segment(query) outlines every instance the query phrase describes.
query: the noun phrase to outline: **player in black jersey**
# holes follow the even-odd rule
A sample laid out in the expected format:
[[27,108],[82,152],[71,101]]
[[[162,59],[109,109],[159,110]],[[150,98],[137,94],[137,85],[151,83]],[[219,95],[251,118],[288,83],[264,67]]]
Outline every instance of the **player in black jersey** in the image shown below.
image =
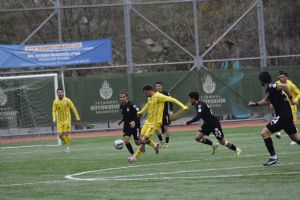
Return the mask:
[[139,108],[129,100],[128,93],[124,90],[120,92],[120,102],[121,102],[120,106],[120,110],[122,114],[122,119],[118,121],[118,125],[121,125],[123,122],[123,139],[126,146],[130,154],[133,155],[134,151],[132,146],[130,142],[130,140],[131,134],[134,138],[135,142],[136,145],[140,145],[140,137],[139,139],[140,131],[140,120],[137,116],[137,112],[139,111]]
[[230,143],[224,138],[224,134],[222,130],[221,125],[219,121],[211,112],[211,110],[209,106],[204,102],[199,99],[199,94],[196,92],[193,92],[189,93],[189,102],[193,105],[194,105],[197,111],[197,115],[191,120],[185,123],[185,125],[187,125],[198,121],[202,118],[204,122],[201,128],[197,134],[196,133],[195,140],[198,142],[212,146],[213,150],[212,154],[214,154],[217,148],[218,148],[218,144],[216,142],[215,144],[210,140],[204,137],[205,135],[207,136],[211,134],[209,133],[213,133],[220,144],[221,144],[236,152],[235,154],[238,158],[239,157],[241,152],[241,149],[237,148],[234,144]]
[[275,111],[276,117],[261,131],[261,135],[264,141],[266,147],[271,157],[267,162],[262,165],[266,166],[270,166],[279,163],[278,158],[275,152],[272,139],[270,138],[271,134],[279,131],[283,129],[287,133],[291,139],[296,142],[300,145],[300,136],[296,134],[297,130],[293,122],[293,118],[291,109],[289,103],[285,94],[286,94],[294,106],[295,103],[288,85],[280,83],[276,83],[272,82],[272,78],[268,72],[262,72],[258,75],[262,86],[266,88],[266,96],[261,100],[257,102],[249,102],[248,106],[260,106],[272,104]]
[[[160,146],[164,148],[168,147],[169,140],[170,136],[169,130],[169,126],[171,123],[170,117],[173,113],[173,103],[169,102],[165,102],[164,107],[162,124],[161,129],[158,130],[157,135],[159,139],[160,143]],[[159,92],[167,96],[170,96],[169,92],[163,90],[163,83],[159,81],[155,83],[156,89]],[[165,142],[163,142],[163,138],[162,135],[165,135]]]

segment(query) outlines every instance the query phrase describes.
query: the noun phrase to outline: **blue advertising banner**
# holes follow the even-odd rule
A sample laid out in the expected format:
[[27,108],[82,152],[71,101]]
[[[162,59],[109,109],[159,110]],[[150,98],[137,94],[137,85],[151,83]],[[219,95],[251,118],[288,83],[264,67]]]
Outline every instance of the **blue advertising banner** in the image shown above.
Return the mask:
[[93,40],[87,41],[66,43],[56,44],[46,44],[24,45],[0,45],[0,68],[15,68],[38,67],[43,67],[60,66],[73,65],[88,64],[104,62],[112,62],[112,50],[111,39],[102,39],[100,40]]

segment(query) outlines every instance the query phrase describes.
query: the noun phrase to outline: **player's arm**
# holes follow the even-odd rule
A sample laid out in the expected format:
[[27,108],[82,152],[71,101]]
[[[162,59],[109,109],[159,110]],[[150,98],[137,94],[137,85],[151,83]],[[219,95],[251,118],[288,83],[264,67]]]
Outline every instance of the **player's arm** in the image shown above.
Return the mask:
[[269,105],[270,103],[270,102],[267,96],[266,95],[263,99],[257,102],[252,102],[251,100],[248,104],[248,106],[260,106]]
[[57,108],[54,100],[52,108],[52,115],[53,123],[55,123],[57,119],[56,120],[57,114]]
[[161,101],[165,102],[169,102],[174,103],[180,107],[181,109],[186,110],[189,108],[176,99],[169,96],[162,95],[160,98]]
[[202,109],[200,108],[198,109],[197,110],[197,115],[192,119],[186,122],[186,126],[187,125],[191,124],[200,120],[202,116]]
[[277,85],[277,90],[281,90],[285,92],[286,95],[287,93],[288,98],[289,98],[292,105],[295,105],[295,100],[294,100],[290,89],[288,85],[286,84],[279,83],[275,84]]
[[80,118],[76,108],[75,107],[72,101],[70,100],[68,100],[68,104],[70,108],[75,116],[75,118],[78,122],[80,119]]
[[296,94],[294,96],[295,103],[297,103],[299,101],[300,97],[300,91],[298,87],[294,84],[291,84],[291,87],[290,87],[292,94]]
[[137,112],[137,116],[140,117],[144,112],[148,110],[149,106],[149,105],[148,101],[147,104],[142,108],[143,109]]

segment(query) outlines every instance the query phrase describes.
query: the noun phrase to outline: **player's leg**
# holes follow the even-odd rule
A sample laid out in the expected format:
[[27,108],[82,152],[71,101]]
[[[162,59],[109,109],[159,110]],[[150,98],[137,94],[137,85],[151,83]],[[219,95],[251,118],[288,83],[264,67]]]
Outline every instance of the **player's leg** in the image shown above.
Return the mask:
[[[297,121],[297,107],[296,106],[294,107],[293,105],[292,110],[293,119],[294,125]],[[297,142],[296,143],[293,139],[290,144],[290,145],[294,145],[298,143]]]
[[67,142],[66,143],[66,138],[64,134],[64,125],[62,124],[58,124],[57,131],[58,134],[60,139],[63,143],[65,146]]
[[219,142],[220,144],[225,146],[232,150],[232,151],[236,152],[235,156],[239,157],[241,153],[241,149],[238,148],[233,144],[224,139],[224,134],[223,132],[220,124],[218,124],[217,127],[214,128],[214,132],[213,132],[216,138]]
[[165,145],[163,147],[167,148],[170,140],[170,137],[169,126],[166,124],[162,126],[163,133],[165,136]]
[[218,144],[214,143],[210,140],[204,137],[205,135],[209,135],[211,131],[207,125],[205,124],[203,124],[202,127],[202,129],[198,131],[198,132],[195,137],[195,140],[198,142],[211,146],[213,150],[212,153],[213,154],[215,153],[217,148],[218,148]]
[[297,134],[297,130],[293,122],[292,122],[288,120],[285,123],[284,130],[289,136],[292,141],[296,143],[294,144],[299,144],[300,146],[300,135]]
[[65,152],[70,153],[71,149],[70,151],[71,139],[70,133],[71,131],[71,123],[65,123],[64,128],[64,132],[66,143],[66,147]]
[[132,155],[134,154],[134,151],[132,146],[130,142],[130,138],[129,133],[124,133],[123,138],[123,140],[127,149],[131,156]]
[[141,133],[139,139],[140,137],[140,145],[135,152],[133,156],[128,157],[128,161],[131,162],[137,161],[135,160],[140,157],[143,151],[144,153],[145,151],[145,140],[144,136],[147,131],[149,128],[149,124],[147,123],[146,122],[142,128]]
[[262,165],[266,166],[270,166],[275,164],[279,162],[278,159],[277,155],[276,155],[273,143],[271,136],[270,138],[272,132],[276,132],[281,130],[276,130],[276,127],[270,123],[266,127],[265,126],[261,132],[261,136],[263,139],[266,147],[270,155],[270,159],[265,163]]
[[156,133],[160,143],[160,146],[163,146],[164,145],[163,138],[163,133],[162,135],[163,131],[162,128],[163,130],[163,126],[157,130],[157,133]]
[[150,139],[157,131],[161,126],[161,124],[153,124],[153,125],[151,124],[149,129],[146,132],[144,136],[146,140],[146,142],[145,140],[146,144],[154,148],[154,149],[157,155],[159,152],[159,146],[160,148],[159,144],[157,144],[152,140]]

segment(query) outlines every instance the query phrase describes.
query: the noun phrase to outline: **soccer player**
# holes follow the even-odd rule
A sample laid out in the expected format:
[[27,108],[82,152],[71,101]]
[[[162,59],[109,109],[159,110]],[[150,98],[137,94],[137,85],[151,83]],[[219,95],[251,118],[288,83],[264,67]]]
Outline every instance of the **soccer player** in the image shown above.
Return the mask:
[[[294,99],[296,104],[297,104],[300,98],[300,92],[298,88],[292,81],[288,80],[288,75],[287,73],[283,71],[279,71],[278,74],[278,81],[276,81],[276,83],[280,83],[287,84],[291,92],[292,96]],[[295,105],[291,104],[291,102],[288,98],[288,101],[290,105],[292,112],[293,118],[293,122],[296,123],[297,121],[297,105]],[[279,138],[281,137],[281,133],[279,132],[277,132],[276,135],[277,138]],[[297,144],[293,141],[291,141],[291,145]]]
[[120,103],[120,108],[122,115],[122,119],[118,121],[118,125],[121,125],[123,122],[123,139],[126,146],[130,154],[131,155],[135,154],[132,146],[130,142],[130,139],[131,135],[134,137],[135,143],[138,147],[140,144],[139,136],[140,134],[140,120],[138,116],[137,118],[137,113],[139,110],[139,108],[129,100],[129,98],[128,93],[124,90],[120,92],[120,99],[121,105]]
[[185,125],[189,125],[190,124],[198,121],[202,118],[204,122],[201,128],[198,132],[195,137],[195,140],[204,144],[206,144],[212,147],[212,154],[215,154],[216,150],[217,149],[219,145],[204,137],[206,136],[204,135],[209,136],[211,132],[212,133],[214,134],[219,143],[227,147],[233,151],[234,151],[236,156],[239,157],[241,153],[241,149],[238,148],[233,144],[225,140],[223,131],[222,130],[221,125],[218,119],[213,115],[209,106],[204,102],[200,100],[198,92],[190,92],[188,96],[189,96],[189,102],[193,105],[194,105],[197,111],[197,115],[191,120],[186,122]]
[[146,85],[143,89],[144,94],[148,97],[148,101],[141,111],[138,112],[137,115],[140,116],[147,110],[148,111],[148,115],[144,125],[142,128],[141,133],[141,144],[139,148],[137,150],[134,155],[130,156],[128,159],[129,162],[134,162],[139,156],[140,158],[141,153],[145,151],[145,144],[146,144],[153,147],[157,155],[159,152],[159,145],[154,143],[154,141],[150,139],[157,131],[161,126],[162,124],[162,120],[164,107],[164,103],[167,102],[171,102],[176,104],[184,110],[188,109],[188,108],[176,99],[168,96],[166,96],[158,92],[154,92],[151,86],[150,85]]
[[[173,113],[173,103],[169,102],[165,102],[164,107],[163,115],[162,124],[161,128],[158,129],[157,135],[159,139],[160,143],[160,147],[168,147],[169,140],[170,136],[169,129],[169,125],[171,124],[170,117]],[[165,95],[166,96],[170,96],[170,94],[166,91],[163,90],[163,86],[162,82],[159,81],[155,83],[156,91],[157,91]],[[163,139],[162,135],[165,135],[165,142],[163,142]]]
[[293,122],[293,118],[291,109],[287,99],[287,96],[290,100],[291,104],[295,104],[293,97],[288,85],[280,83],[276,83],[272,82],[272,78],[268,72],[261,72],[259,75],[259,79],[263,87],[266,88],[266,95],[261,101],[255,102],[250,101],[248,105],[251,106],[262,106],[272,104],[275,110],[276,118],[271,121],[261,132],[261,135],[264,141],[266,147],[271,157],[267,162],[262,165],[267,166],[276,165],[279,161],[275,151],[272,139],[271,134],[279,131],[283,129],[287,133],[291,139],[296,142],[300,145],[300,137],[297,133],[296,127]]
[[70,109],[71,109],[77,121],[81,120],[76,109],[73,103],[69,98],[65,97],[64,98],[64,93],[63,89],[59,88],[57,90],[57,94],[58,98],[55,99],[53,103],[52,113],[53,121],[53,125],[57,124],[57,131],[59,135],[59,137],[63,142],[66,147],[65,152],[68,153],[70,152],[71,139],[70,135],[71,127],[71,116]]

